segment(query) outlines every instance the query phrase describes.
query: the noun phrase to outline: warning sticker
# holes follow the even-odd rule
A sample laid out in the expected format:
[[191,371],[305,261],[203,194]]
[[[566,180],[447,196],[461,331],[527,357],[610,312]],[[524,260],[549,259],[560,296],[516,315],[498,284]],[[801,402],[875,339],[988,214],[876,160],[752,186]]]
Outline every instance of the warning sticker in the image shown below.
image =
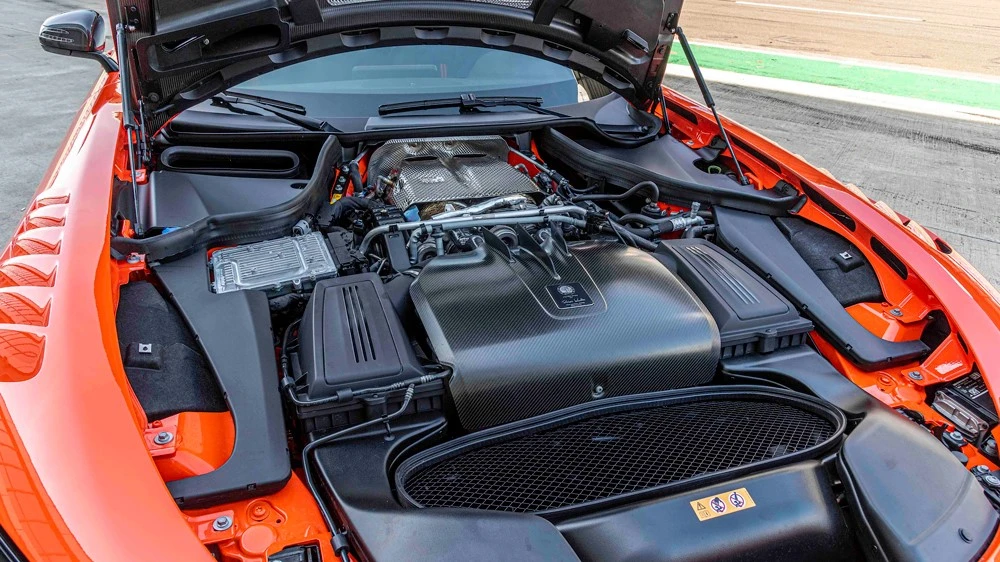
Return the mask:
[[741,488],[689,502],[699,521],[703,521],[755,507],[756,505],[746,488]]

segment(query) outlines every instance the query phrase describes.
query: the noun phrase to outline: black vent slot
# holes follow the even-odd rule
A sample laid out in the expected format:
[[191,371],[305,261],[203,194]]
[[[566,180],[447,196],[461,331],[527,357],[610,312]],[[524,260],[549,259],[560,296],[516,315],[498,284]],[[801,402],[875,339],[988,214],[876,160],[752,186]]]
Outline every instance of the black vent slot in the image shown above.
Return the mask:
[[167,148],[160,156],[161,169],[165,170],[213,175],[264,178],[293,178],[299,176],[300,166],[300,159],[294,152],[280,150],[242,149],[182,146]]
[[748,471],[820,455],[830,447],[844,428],[843,416],[832,408],[795,394],[736,387],[740,390],[721,389],[674,391],[666,397],[631,397],[591,404],[548,416],[552,420],[532,420],[474,434],[421,453],[403,463],[395,476],[403,501],[415,507],[447,507],[552,514],[572,508],[690,487]]
[[371,328],[367,319],[364,301],[359,297],[357,285],[349,285],[342,288],[345,308],[345,314],[348,322],[355,362],[359,363],[377,360],[376,350],[372,342]]

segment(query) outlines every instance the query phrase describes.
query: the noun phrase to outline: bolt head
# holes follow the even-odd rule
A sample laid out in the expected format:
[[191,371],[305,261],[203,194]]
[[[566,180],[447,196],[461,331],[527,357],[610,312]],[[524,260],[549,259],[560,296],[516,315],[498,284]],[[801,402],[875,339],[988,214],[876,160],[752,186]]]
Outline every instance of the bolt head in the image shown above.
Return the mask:
[[212,521],[212,531],[228,531],[233,525],[233,518],[227,515],[223,515],[222,517],[218,517],[215,521]]
[[139,263],[141,260],[140,255],[136,253],[132,253],[127,256],[127,263],[134,264]]
[[904,313],[898,308],[894,308],[889,311],[891,315],[897,317],[901,317]]
[[982,477],[982,481],[988,486],[992,488],[996,488],[1000,487],[1000,478],[999,478],[992,474],[987,474]]
[[911,379],[915,381],[919,381],[923,379],[923,377],[920,371],[911,371],[907,374],[910,379]]
[[172,432],[164,431],[157,434],[154,438],[154,443],[158,445],[164,445],[174,441],[174,436]]

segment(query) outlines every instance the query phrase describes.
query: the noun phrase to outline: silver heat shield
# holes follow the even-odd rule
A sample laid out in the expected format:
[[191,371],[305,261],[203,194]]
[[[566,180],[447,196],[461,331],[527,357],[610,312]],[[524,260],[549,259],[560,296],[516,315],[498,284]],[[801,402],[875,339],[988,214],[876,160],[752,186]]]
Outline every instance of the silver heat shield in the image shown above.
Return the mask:
[[212,254],[213,290],[217,293],[227,293],[241,290],[260,289],[271,291],[280,291],[293,287],[299,288],[303,283],[310,283],[322,278],[336,275],[337,267],[321,233],[315,232],[303,236],[283,238],[218,250]]
[[539,193],[539,188],[531,179],[508,164],[509,147],[502,137],[496,136],[395,140],[387,142],[373,153],[370,160],[370,178],[397,176],[394,186],[388,195],[391,202],[401,209],[406,209],[413,205],[442,201],[477,200],[516,194]]

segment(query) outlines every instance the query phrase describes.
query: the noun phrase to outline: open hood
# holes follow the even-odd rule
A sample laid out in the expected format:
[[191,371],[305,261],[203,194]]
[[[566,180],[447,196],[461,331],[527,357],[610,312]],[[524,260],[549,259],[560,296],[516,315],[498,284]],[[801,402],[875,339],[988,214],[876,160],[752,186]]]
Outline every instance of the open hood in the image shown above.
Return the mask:
[[132,81],[146,124],[155,127],[173,115],[233,85],[263,73],[310,58],[342,51],[412,43],[468,44],[522,52],[558,62],[598,80],[636,104],[654,97],[662,78],[682,0],[410,0],[108,0],[113,23],[125,23]]

